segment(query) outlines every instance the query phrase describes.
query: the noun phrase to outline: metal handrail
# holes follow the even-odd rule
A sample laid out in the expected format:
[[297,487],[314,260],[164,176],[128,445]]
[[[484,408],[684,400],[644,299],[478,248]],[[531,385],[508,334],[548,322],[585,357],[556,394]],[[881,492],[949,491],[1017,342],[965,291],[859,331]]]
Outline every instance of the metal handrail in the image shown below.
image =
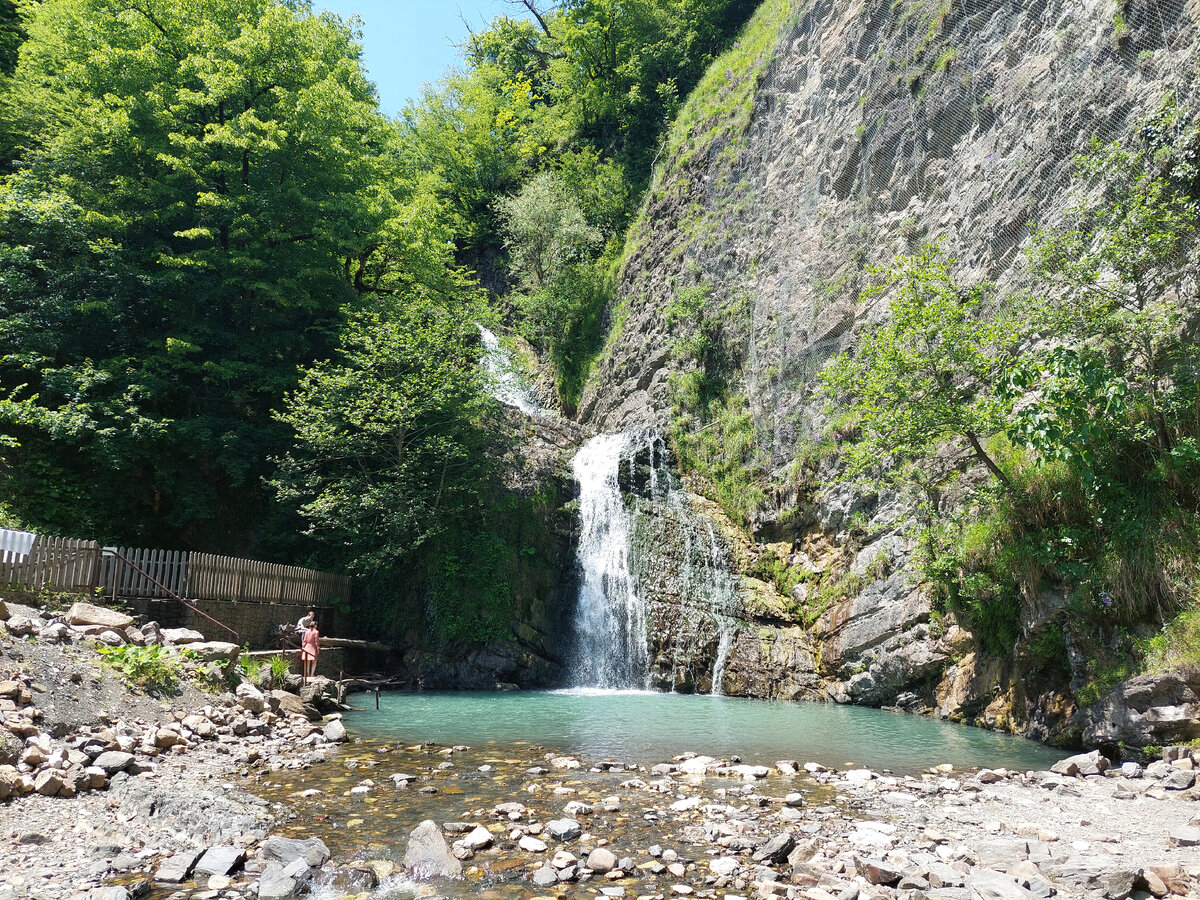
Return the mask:
[[117,551],[110,548],[103,548],[100,554],[114,556],[140,574],[170,597],[193,612],[228,632],[235,638],[234,643],[240,643],[240,636],[236,631],[198,608],[163,584],[139,566]]

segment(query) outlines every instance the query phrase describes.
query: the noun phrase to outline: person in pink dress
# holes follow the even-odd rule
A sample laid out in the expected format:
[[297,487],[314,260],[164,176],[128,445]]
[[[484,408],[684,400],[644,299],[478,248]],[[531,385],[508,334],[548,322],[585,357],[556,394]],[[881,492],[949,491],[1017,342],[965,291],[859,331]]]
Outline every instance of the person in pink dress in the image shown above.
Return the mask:
[[319,630],[314,622],[304,633],[302,641],[300,655],[303,668],[303,676],[305,680],[314,676],[319,652]]

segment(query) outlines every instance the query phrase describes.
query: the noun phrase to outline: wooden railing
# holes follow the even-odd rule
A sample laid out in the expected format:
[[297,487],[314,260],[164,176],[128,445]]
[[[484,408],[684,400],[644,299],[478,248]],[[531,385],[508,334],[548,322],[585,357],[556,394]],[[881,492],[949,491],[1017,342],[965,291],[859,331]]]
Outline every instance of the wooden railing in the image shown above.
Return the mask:
[[179,597],[191,600],[216,600],[321,606],[350,602],[352,578],[299,567],[203,553],[119,547],[102,548],[94,541],[54,538],[38,535],[27,554],[0,552],[0,586],[34,591],[43,589],[90,594],[101,588],[105,596],[114,599],[143,598],[160,599]]
[[189,553],[185,551],[165,551],[120,547],[104,549],[101,556],[98,586],[103,588],[106,596],[117,598],[129,598],[138,597],[156,599],[168,598],[174,595],[188,598]]

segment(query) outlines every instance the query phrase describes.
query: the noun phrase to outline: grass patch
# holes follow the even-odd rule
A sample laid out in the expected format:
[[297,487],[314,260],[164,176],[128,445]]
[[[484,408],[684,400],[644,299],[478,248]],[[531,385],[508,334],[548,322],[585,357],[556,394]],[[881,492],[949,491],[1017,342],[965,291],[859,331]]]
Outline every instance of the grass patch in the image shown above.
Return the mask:
[[1144,654],[1144,670],[1148,672],[1161,672],[1176,668],[1200,666],[1200,606],[1192,605],[1164,625],[1160,632],[1145,641],[1141,647]]
[[694,157],[705,152],[719,140],[741,137],[748,127],[753,108],[754,97],[762,76],[773,58],[781,32],[794,17],[801,5],[797,0],[763,0],[739,36],[733,47],[717,58],[690,94],[666,140],[667,157],[677,167],[683,167]]
[[988,653],[1011,653],[1020,629],[1021,598],[1052,584],[1069,590],[1074,616],[1091,632],[1150,621],[1167,621],[1185,605],[1183,598],[1196,595],[1200,528],[1195,514],[1179,505],[1170,481],[1158,478],[1135,446],[1109,446],[1095,466],[1101,474],[1088,488],[1070,461],[1033,461],[1027,453],[1001,437],[990,442],[989,449],[1016,485],[1014,493],[984,492],[975,506],[958,517],[932,525],[922,536],[919,560],[925,578],[933,585],[939,609],[956,612]]
[[733,521],[744,528],[749,528],[753,514],[765,503],[767,477],[757,440],[754,419],[745,395],[735,394],[704,404],[703,414],[697,412],[704,389],[702,374],[693,372],[675,376],[672,380],[676,390],[675,411],[672,422],[672,437],[682,470],[702,480],[710,495]]

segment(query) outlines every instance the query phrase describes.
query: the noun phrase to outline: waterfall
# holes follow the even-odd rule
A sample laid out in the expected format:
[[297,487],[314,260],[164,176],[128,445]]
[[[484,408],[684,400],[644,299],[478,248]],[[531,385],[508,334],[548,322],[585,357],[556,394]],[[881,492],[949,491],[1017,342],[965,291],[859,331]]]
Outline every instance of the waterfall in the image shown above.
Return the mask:
[[619,479],[622,458],[632,441],[628,434],[600,434],[584,444],[572,461],[572,470],[579,487],[580,534],[578,558],[581,579],[575,624],[576,646],[574,677],[576,686],[607,688],[645,688],[648,669],[646,608],[635,587],[629,563],[633,516],[623,500]]
[[482,361],[484,370],[492,382],[492,394],[501,403],[518,409],[528,417],[543,417],[546,413],[535,402],[529,389],[517,371],[509,354],[503,349],[497,336],[493,332],[481,325],[477,325],[486,351]]
[[718,620],[719,635],[716,655],[713,668],[711,694],[718,696],[724,696],[723,684],[724,676],[733,634],[732,621],[727,616],[720,616]]
[[[739,618],[738,584],[710,522],[695,509],[670,467],[670,452],[658,432],[601,434],[586,442],[571,464],[579,489],[580,540],[577,555],[580,586],[574,621],[573,685],[580,687],[618,688],[673,687],[675,672],[690,673],[677,685],[683,690],[711,675],[711,692],[719,695]],[[651,649],[657,655],[652,673]]]

